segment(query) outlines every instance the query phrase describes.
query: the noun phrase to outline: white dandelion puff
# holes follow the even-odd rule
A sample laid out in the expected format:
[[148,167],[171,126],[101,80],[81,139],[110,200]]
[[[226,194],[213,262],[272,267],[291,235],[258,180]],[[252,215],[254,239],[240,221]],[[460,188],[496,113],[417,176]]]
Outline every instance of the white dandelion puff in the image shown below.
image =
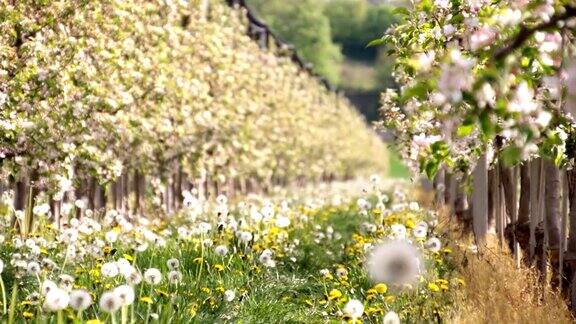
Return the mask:
[[174,271],[170,271],[168,275],[168,281],[172,284],[177,284],[181,282],[183,277],[181,272],[173,270]]
[[362,302],[356,299],[352,299],[348,301],[343,310],[344,314],[352,318],[354,323],[357,318],[361,317],[364,312],[364,306]]
[[170,270],[174,270],[178,269],[180,265],[180,261],[179,260],[175,258],[172,258],[168,260],[166,264],[167,264],[167,266]]
[[215,253],[219,255],[220,256],[224,256],[228,253],[228,249],[227,247],[223,245],[220,245],[215,248]]
[[73,290],[70,294],[70,302],[69,300],[70,305],[73,309],[78,311],[82,311],[88,308],[92,303],[92,298],[90,294],[85,290]]
[[46,279],[46,280],[43,281],[41,287],[41,291],[42,295],[46,296],[49,292],[59,287],[57,285],[54,281]]
[[421,271],[421,254],[418,248],[405,240],[393,240],[384,243],[376,247],[369,255],[366,263],[367,271],[371,279],[376,282],[399,286],[415,282]]
[[111,278],[116,276],[119,274],[119,270],[118,265],[114,262],[109,262],[104,264],[103,264],[101,268],[101,272],[103,276]]
[[383,324],[401,324],[400,319],[397,313],[393,311],[389,311],[384,317],[383,322]]
[[40,273],[41,269],[40,265],[36,262],[34,261],[27,263],[27,272],[32,275],[36,275]]
[[134,269],[132,272],[125,276],[125,278],[128,284],[132,285],[136,285],[140,283],[142,280],[142,276],[138,270]]
[[62,289],[56,287],[56,288],[52,289],[46,294],[44,304],[45,309],[52,312],[61,310],[67,307],[70,301],[70,297],[67,292]]
[[134,290],[132,286],[128,285],[123,285],[116,287],[113,291],[113,292],[120,301],[121,305],[122,306],[126,306],[130,305],[134,302],[135,296]]
[[108,291],[103,293],[100,298],[99,305],[102,311],[109,313],[113,313],[119,309],[121,307],[122,303],[118,296],[113,292],[112,291]]
[[438,238],[434,237],[432,237],[425,243],[426,248],[432,252],[439,252],[442,246],[441,242]]
[[159,270],[155,268],[148,268],[144,273],[144,280],[148,283],[154,285],[156,285],[160,283],[162,278],[162,274],[161,274],[160,270]]
[[224,300],[228,302],[230,302],[234,300],[235,298],[235,292],[232,290],[226,290],[224,293]]

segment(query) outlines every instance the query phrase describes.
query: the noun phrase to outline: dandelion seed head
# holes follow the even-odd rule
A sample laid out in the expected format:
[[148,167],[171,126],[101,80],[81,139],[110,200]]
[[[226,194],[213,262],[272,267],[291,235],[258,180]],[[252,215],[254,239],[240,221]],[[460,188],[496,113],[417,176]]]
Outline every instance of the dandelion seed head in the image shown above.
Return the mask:
[[104,292],[101,296],[99,301],[99,305],[102,311],[109,313],[112,313],[116,311],[121,307],[122,303],[118,296],[112,291],[107,291],[109,292]]
[[133,303],[135,298],[135,295],[133,287],[129,285],[123,285],[116,287],[113,291],[113,292],[121,303],[121,306],[127,306]]
[[354,319],[361,317],[364,312],[364,306],[362,302],[356,299],[350,299],[346,304],[343,309],[343,313],[348,316]]
[[389,311],[384,317],[383,322],[383,324],[401,324],[400,319],[397,313],[393,311]]
[[174,270],[178,269],[180,265],[180,261],[179,260],[175,258],[170,258],[172,259],[167,260],[167,266],[170,270]]
[[172,270],[174,271],[170,271],[168,275],[168,279],[171,284],[177,284],[181,282],[182,280],[182,273],[179,271]]
[[161,274],[160,270],[159,270],[155,268],[148,268],[144,273],[144,280],[148,283],[154,285],[156,285],[160,283],[162,278],[162,274]]
[[92,303],[92,298],[90,294],[85,290],[73,290],[70,294],[70,305],[74,310],[81,311],[87,309]]
[[215,253],[219,255],[220,256],[224,256],[228,253],[228,249],[227,247],[223,245],[220,245],[215,248]]
[[374,248],[368,256],[366,263],[367,272],[372,280],[377,283],[384,283],[391,285],[402,286],[402,285],[414,283],[417,279],[421,272],[421,251],[406,240],[390,240]]
[[441,242],[438,238],[434,237],[432,237],[428,241],[427,240],[425,245],[428,250],[432,252],[439,252],[442,246]]
[[235,292],[232,290],[226,290],[224,293],[224,300],[228,302],[230,302],[234,300],[235,298]]
[[70,298],[67,292],[61,289],[56,287],[57,288],[52,289],[46,294],[44,304],[45,309],[52,312],[61,310],[67,307],[69,303]]

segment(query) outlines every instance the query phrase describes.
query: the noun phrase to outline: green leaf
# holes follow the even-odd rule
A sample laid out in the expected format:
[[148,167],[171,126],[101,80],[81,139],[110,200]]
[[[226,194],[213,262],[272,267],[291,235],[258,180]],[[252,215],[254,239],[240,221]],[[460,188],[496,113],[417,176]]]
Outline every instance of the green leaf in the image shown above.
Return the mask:
[[502,150],[501,153],[501,157],[503,162],[505,166],[512,166],[519,162],[521,154],[521,149],[516,146],[512,145],[514,146],[509,146]]
[[[404,91],[400,99],[400,102],[404,104],[405,103],[409,100],[413,98],[421,99],[425,99],[428,93],[430,88],[430,84],[429,83],[425,81],[421,81],[412,87],[409,88]],[[409,70],[408,67],[407,70]]]
[[470,135],[474,129],[474,123],[465,124],[467,123],[464,124],[458,127],[457,132],[457,136],[460,137],[464,137]]
[[366,48],[378,46],[385,44],[385,43],[384,39],[381,38],[370,41],[366,46]]
[[492,121],[490,115],[487,110],[483,110],[479,117],[482,132],[485,136],[487,139],[492,137],[494,133],[495,127],[495,126]]
[[429,179],[433,179],[437,172],[439,168],[440,163],[436,160],[428,160],[425,165],[425,172],[427,176]]
[[392,13],[396,15],[396,14],[401,15],[410,15],[410,11],[407,8],[403,7],[397,7],[392,10]]

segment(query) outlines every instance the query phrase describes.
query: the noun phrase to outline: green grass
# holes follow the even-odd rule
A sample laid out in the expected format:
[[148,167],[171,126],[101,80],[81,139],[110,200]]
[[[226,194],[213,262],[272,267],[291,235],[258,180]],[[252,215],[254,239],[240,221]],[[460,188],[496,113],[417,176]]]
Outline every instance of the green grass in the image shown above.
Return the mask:
[[[154,286],[145,282],[135,285],[136,301],[130,307],[130,319],[135,323],[222,323],[226,322],[245,323],[338,323],[346,319],[341,312],[347,301],[354,298],[362,301],[367,309],[362,319],[368,323],[377,323],[389,309],[398,312],[403,319],[410,322],[435,320],[451,303],[451,292],[436,292],[427,290],[425,283],[411,291],[395,291],[391,288],[386,292],[375,293],[363,266],[366,244],[375,243],[389,233],[392,222],[410,224],[429,217],[426,211],[414,212],[407,210],[405,205],[383,220],[381,210],[373,209],[363,216],[353,202],[342,206],[310,209],[297,204],[282,212],[292,220],[287,228],[277,228],[273,222],[259,223],[248,222],[240,228],[258,235],[260,239],[243,244],[229,227],[217,231],[217,222],[211,209],[206,209],[197,221],[191,221],[182,215],[121,234],[118,241],[106,244],[100,257],[87,256],[83,259],[65,258],[62,253],[69,244],[53,241],[58,234],[55,228],[43,226],[37,234],[48,241],[39,259],[50,257],[58,267],[44,268],[37,278],[10,264],[11,255],[15,250],[26,253],[27,247],[15,248],[11,239],[7,239],[0,249],[6,268],[2,275],[9,288],[6,294],[11,295],[12,283],[18,282],[17,303],[8,306],[15,311],[19,323],[26,316],[34,322],[56,322],[56,314],[42,310],[42,301],[35,303],[23,302],[32,294],[38,291],[38,280],[50,279],[57,282],[60,274],[72,274],[75,278],[75,289],[85,289],[91,293],[95,303],[83,313],[82,319],[97,319],[111,324],[113,316],[120,323],[119,311],[112,315],[102,312],[97,303],[102,293],[127,282],[121,275],[111,278],[104,277],[100,270],[103,264],[126,258],[142,273],[150,267],[158,268],[162,273],[162,282]],[[423,282],[436,282],[439,278],[454,280],[449,253],[425,254],[429,270],[422,278]],[[167,239],[165,246],[155,246],[152,242],[146,251],[136,253],[135,248],[142,242],[143,236],[137,232],[149,230]],[[167,283],[168,268],[165,261],[172,258],[178,258],[183,280],[177,284]],[[105,233],[116,227],[112,224],[93,234],[81,235],[74,245],[87,247],[96,239],[103,239]],[[176,234],[182,227],[193,232],[204,219],[212,224],[212,230],[206,234],[194,234],[180,239]],[[258,260],[264,249],[272,249],[275,267],[267,267]],[[230,249],[227,256],[218,256],[213,248],[218,245],[225,245]],[[233,290],[237,296],[233,301],[224,301],[224,290]],[[62,313],[71,320],[77,319],[77,313],[68,307]],[[234,211],[230,216],[238,220],[251,218]],[[369,223],[379,230],[369,233],[361,229]],[[347,276],[337,276],[338,268],[347,271]],[[326,268],[330,275],[324,276],[319,273]],[[378,198],[370,196],[373,206]],[[204,246],[207,239],[214,246]]]
[[391,178],[410,178],[410,172],[403,163],[401,158],[393,147],[390,147],[388,151],[389,161],[389,172],[388,176]]

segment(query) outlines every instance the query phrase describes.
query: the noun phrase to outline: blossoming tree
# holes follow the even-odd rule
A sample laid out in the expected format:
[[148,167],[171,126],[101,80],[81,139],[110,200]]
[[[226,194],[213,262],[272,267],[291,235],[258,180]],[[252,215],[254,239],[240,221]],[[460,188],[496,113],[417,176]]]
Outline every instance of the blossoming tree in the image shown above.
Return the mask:
[[[471,221],[477,238],[481,243],[493,222],[501,239],[508,236],[517,254],[522,247],[532,256],[540,251],[545,237],[554,262],[562,264],[562,258],[574,262],[576,249],[576,172],[572,170],[576,151],[575,117],[576,113],[576,58],[574,36],[576,28],[576,5],[570,1],[546,1],[423,0],[412,2],[414,11],[399,7],[395,13],[404,17],[403,22],[389,30],[381,39],[374,41],[373,45],[386,44],[389,54],[397,58],[394,74],[401,89],[386,91],[382,97],[383,106],[381,126],[393,132],[405,159],[414,172],[421,172],[436,180],[440,201],[447,197],[460,213],[465,204],[466,192],[471,193]],[[568,249],[563,245],[568,219],[570,224]],[[542,230],[537,224],[544,219]],[[545,235],[538,234],[545,229]]]

